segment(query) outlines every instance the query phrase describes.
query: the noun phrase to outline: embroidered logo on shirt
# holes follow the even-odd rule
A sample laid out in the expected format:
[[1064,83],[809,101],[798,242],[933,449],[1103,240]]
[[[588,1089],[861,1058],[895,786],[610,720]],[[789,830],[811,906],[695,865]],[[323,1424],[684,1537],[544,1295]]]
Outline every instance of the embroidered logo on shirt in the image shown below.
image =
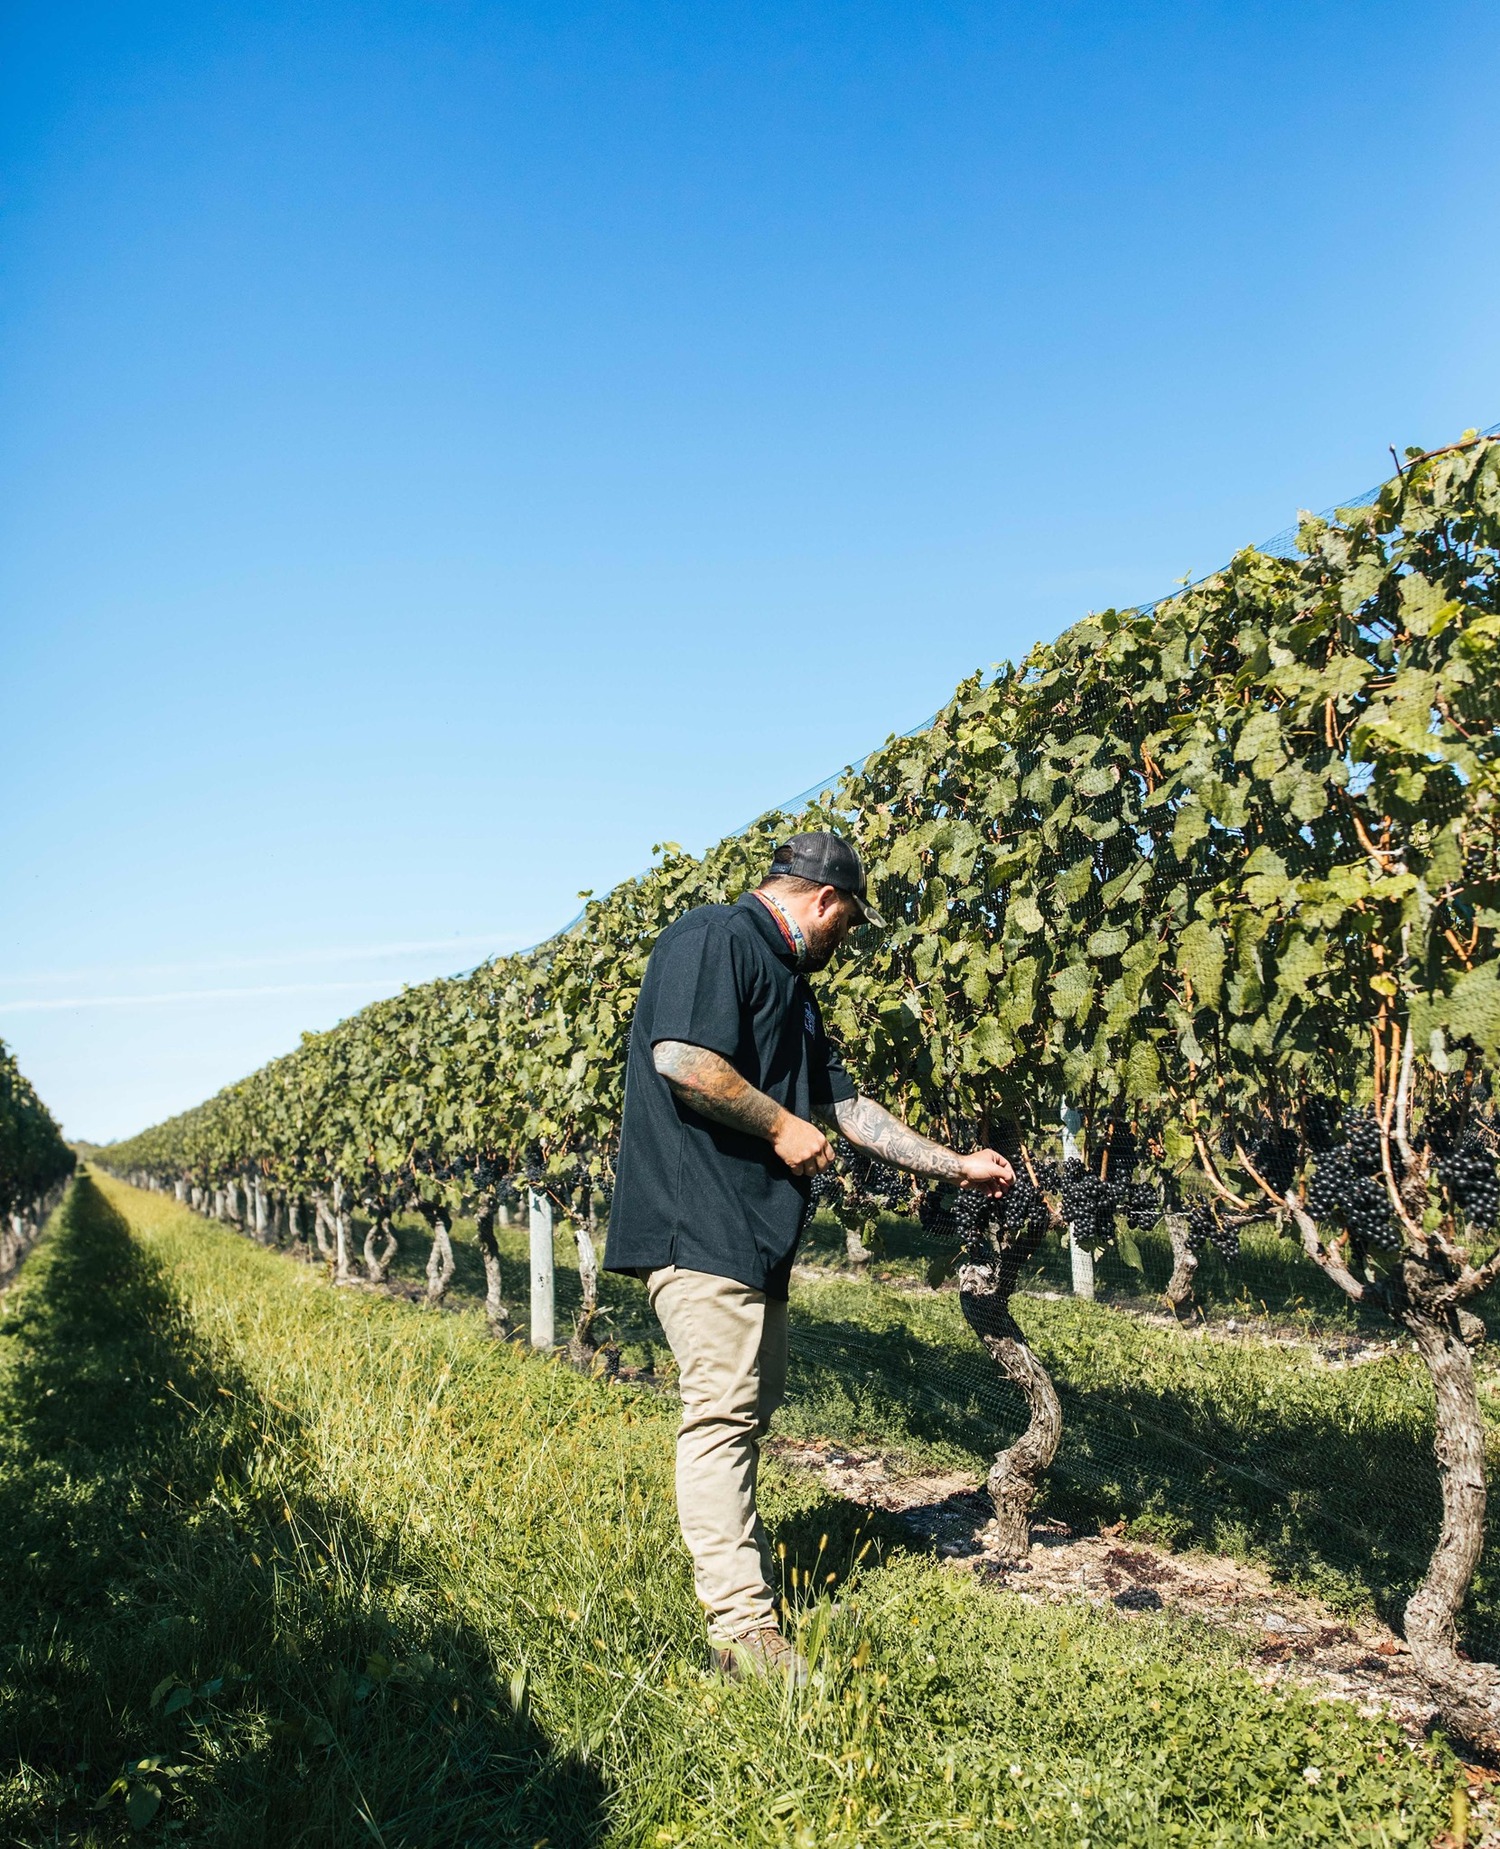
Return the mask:
[[816,1018],[812,1002],[808,999],[804,1005],[804,1016],[806,1032],[809,1038],[815,1037],[816,1031]]

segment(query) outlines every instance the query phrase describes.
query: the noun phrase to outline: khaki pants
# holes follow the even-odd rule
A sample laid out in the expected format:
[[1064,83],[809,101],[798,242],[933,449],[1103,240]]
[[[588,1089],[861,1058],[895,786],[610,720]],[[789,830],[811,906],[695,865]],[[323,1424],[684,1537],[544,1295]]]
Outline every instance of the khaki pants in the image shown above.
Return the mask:
[[674,1267],[655,1268],[647,1278],[648,1297],[678,1364],[683,1412],[677,1443],[676,1488],[681,1531],[694,1563],[696,1593],[707,1614],[710,1641],[719,1645],[776,1621],[767,1540],[755,1505],[760,1441],[785,1394],[787,1369],[787,1306],[731,1279]]

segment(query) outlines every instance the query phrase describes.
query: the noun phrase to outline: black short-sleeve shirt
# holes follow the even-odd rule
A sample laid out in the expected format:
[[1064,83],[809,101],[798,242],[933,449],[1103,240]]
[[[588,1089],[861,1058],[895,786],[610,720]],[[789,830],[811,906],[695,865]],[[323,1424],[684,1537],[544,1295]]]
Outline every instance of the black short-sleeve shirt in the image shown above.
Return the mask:
[[631,1029],[620,1148],[605,1261],[611,1271],[636,1271],[670,1264],[734,1279],[784,1301],[794,1255],[807,1215],[810,1181],[792,1174],[765,1139],[715,1123],[679,1100],[653,1063],[653,1047],[663,1040],[680,1040],[721,1054],[751,1084],[803,1119],[857,1094],[825,1032],[812,989],[797,970],[779,924],[761,901],[748,894],[735,904],[698,907],[667,927],[651,953]]

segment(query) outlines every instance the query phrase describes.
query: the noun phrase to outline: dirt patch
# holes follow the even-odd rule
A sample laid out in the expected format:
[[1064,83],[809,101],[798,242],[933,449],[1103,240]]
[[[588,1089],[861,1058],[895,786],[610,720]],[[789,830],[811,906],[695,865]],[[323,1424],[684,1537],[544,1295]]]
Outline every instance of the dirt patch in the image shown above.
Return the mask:
[[[1434,1709],[1403,1640],[1377,1619],[1342,1617],[1317,1600],[1278,1587],[1263,1570],[1225,1558],[1196,1553],[1176,1554],[1150,1543],[1125,1539],[1124,1524],[1085,1536],[1056,1521],[1033,1524],[1028,1559],[1008,1562],[998,1557],[990,1501],[972,1472],[913,1473],[896,1458],[820,1440],[769,1438],[764,1450],[786,1466],[816,1473],[831,1492],[845,1500],[893,1515],[939,1555],[950,1570],[973,1574],[981,1583],[1034,1604],[1080,1602],[1115,1611],[1130,1622],[1144,1613],[1173,1612],[1228,1631],[1250,1645],[1249,1672],[1268,1687],[1296,1685],[1318,1698],[1351,1702],[1363,1715],[1389,1717],[1414,1745],[1422,1741],[1436,1723]],[[1469,1849],[1500,1849],[1500,1772],[1468,1765]],[[1438,1849],[1458,1849],[1452,1838],[1438,1837]]]
[[1434,1711],[1403,1640],[1377,1619],[1341,1617],[1320,1602],[1278,1586],[1262,1570],[1222,1557],[1184,1553],[1125,1538],[1122,1526],[1091,1535],[1077,1534],[1058,1521],[1034,1524],[1028,1559],[1009,1563],[999,1557],[989,1500],[973,1473],[953,1471],[914,1474],[889,1457],[820,1440],[770,1439],[765,1448],[784,1465],[816,1472],[834,1495],[897,1516],[954,1570],[972,1573],[986,1585],[1009,1590],[1031,1603],[1082,1601],[1130,1616],[1166,1610],[1228,1630],[1249,1644],[1251,1672],[1269,1687],[1293,1682],[1321,1695],[1353,1702],[1364,1714],[1388,1714],[1412,1739],[1420,1739],[1433,1723]]

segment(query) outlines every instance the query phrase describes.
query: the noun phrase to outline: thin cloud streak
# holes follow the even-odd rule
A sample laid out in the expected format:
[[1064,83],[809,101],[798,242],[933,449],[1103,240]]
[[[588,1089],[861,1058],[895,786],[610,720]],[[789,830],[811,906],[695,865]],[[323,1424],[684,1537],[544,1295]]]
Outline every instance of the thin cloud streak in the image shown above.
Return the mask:
[[194,989],[142,994],[13,1000],[0,1002],[0,1013],[34,1012],[116,1007],[165,1005],[193,1001],[340,992],[370,993],[370,981],[330,981],[319,983],[283,984]]
[[179,962],[135,965],[105,964],[40,973],[0,975],[0,981],[9,984],[37,984],[105,975],[125,978],[195,970],[272,968],[289,964],[332,962],[488,946],[495,955],[523,945],[520,935],[488,933],[429,940],[418,940],[381,945],[315,949],[245,957],[227,956]]

